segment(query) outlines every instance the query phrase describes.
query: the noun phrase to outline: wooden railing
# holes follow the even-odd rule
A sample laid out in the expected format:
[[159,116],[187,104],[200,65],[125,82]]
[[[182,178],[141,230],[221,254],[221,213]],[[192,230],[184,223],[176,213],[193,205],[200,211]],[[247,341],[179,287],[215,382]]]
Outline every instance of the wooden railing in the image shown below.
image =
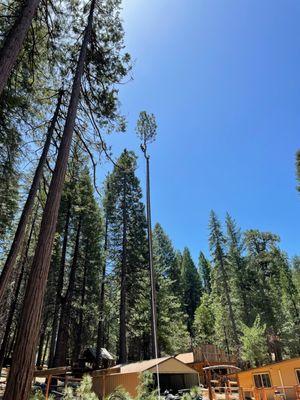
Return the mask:
[[251,399],[256,400],[286,400],[290,399],[295,400],[300,400],[300,385],[289,386],[275,386],[268,388],[257,388],[253,387],[249,388],[242,388],[240,392],[240,400],[246,400],[245,393],[251,393]]

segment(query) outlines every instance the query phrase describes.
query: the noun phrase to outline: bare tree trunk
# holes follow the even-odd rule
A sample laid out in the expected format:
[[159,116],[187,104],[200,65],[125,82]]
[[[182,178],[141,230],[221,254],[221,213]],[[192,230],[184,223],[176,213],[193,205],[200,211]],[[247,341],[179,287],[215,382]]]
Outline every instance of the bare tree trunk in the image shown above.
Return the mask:
[[44,352],[42,357],[42,361],[41,362],[42,366],[44,366],[47,352],[48,347],[50,338],[50,332],[47,334],[46,341],[44,349]]
[[55,350],[57,335],[59,316],[59,312],[61,307],[62,299],[62,294],[64,278],[65,266],[67,246],[68,241],[69,227],[71,204],[70,198],[67,205],[65,226],[61,257],[59,274],[58,279],[56,291],[55,306],[52,328],[50,346],[49,353],[48,366],[49,368],[53,366]]
[[46,331],[48,319],[46,315],[44,322],[43,323],[43,324],[40,336],[39,344],[38,348],[38,352],[36,362],[36,366],[39,367],[41,366],[42,358],[43,354],[43,350],[46,336]]
[[13,319],[18,301],[21,287],[24,275],[25,268],[28,258],[28,254],[31,241],[33,233],[35,222],[35,218],[34,216],[30,230],[26,246],[25,245],[23,253],[21,260],[21,268],[17,283],[15,289],[14,298],[11,304],[6,325],[5,331],[0,350],[0,377],[1,375],[1,370],[2,370],[6,352],[8,347],[9,337],[13,321]]
[[19,15],[4,41],[3,45],[0,51],[0,97],[6,85],[16,61],[21,49],[26,36],[38,7],[41,0],[28,0],[23,3],[19,10]]
[[106,264],[108,244],[108,217],[106,214],[105,226],[105,230],[104,251],[104,259],[103,263],[102,276],[100,288],[99,307],[99,317],[97,337],[96,358],[96,364],[99,369],[102,363],[102,359],[101,348],[104,347],[104,320],[105,298],[105,288],[106,268]]
[[32,211],[36,194],[38,190],[41,178],[42,178],[43,170],[48,153],[55,127],[58,117],[62,99],[63,92],[61,89],[57,102],[56,108],[49,126],[43,150],[37,167],[35,173],[30,190],[27,197],[18,225],[11,247],[0,277],[0,305],[3,300],[3,296],[8,285],[19,253],[24,239],[26,227]]
[[81,224],[81,216],[78,223],[73,258],[70,272],[68,288],[64,298],[62,302],[62,307],[60,317],[56,348],[55,352],[54,361],[54,367],[63,366],[67,365],[67,358],[69,339],[70,322],[72,306],[72,302],[75,284],[75,279],[77,268],[80,242]]
[[122,203],[123,211],[122,210],[123,218],[123,228],[122,251],[121,276],[120,313],[119,341],[119,363],[127,363],[127,340],[126,336],[127,332],[126,321],[126,317],[127,309],[126,305],[127,295],[127,282],[126,284],[127,276],[127,206],[126,202],[127,190],[127,180],[126,173],[125,171],[123,182],[123,205]]
[[87,26],[84,35],[74,79],[68,112],[56,163],[50,186],[41,224],[40,232],[26,291],[20,323],[20,328],[17,336],[15,349],[13,355],[12,364],[3,400],[28,400],[30,393],[33,371],[35,354],[40,327],[44,296],[50,264],[51,254],[56,228],[59,206],[65,178],[72,139],[79,99],[81,86],[81,79],[83,74],[88,44],[90,40],[93,20],[93,14],[96,0],[92,0]]
[[82,341],[83,321],[84,313],[83,311],[85,302],[86,292],[87,270],[88,265],[87,258],[88,242],[86,245],[85,258],[83,276],[82,286],[81,293],[81,300],[80,307],[79,320],[77,334],[77,339],[75,345],[74,359],[76,362],[79,358],[82,348]]

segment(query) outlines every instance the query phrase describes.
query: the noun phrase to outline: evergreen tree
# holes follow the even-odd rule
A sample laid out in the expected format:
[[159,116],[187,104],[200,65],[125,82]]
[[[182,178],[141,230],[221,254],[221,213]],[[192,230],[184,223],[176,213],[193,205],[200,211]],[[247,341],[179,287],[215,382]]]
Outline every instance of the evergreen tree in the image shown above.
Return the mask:
[[197,308],[195,313],[195,317],[193,325],[194,337],[194,343],[198,346],[205,344],[214,344],[215,326],[215,319],[213,306],[212,299],[208,293],[204,293],[201,299],[201,303]]
[[236,318],[246,323],[249,323],[249,309],[251,306],[251,299],[250,302],[247,295],[248,291],[246,283],[248,280],[246,276],[247,271],[243,254],[243,244],[240,229],[237,227],[235,222],[227,212],[226,217],[227,239],[227,258],[231,271],[231,277],[230,282],[235,314]]
[[135,354],[129,354],[130,359],[140,358],[143,353],[146,357],[149,352],[150,327],[149,322],[150,318],[149,309],[149,274],[147,266],[147,251],[146,224],[144,206],[141,201],[142,195],[139,181],[135,175],[136,165],[136,156],[131,152],[124,150],[108,179],[107,187],[110,195],[111,205],[107,211],[108,225],[108,239],[109,243],[108,256],[120,283],[119,345],[118,350],[119,360],[122,364],[128,360],[128,350],[133,349],[128,341],[135,344]]
[[241,355],[242,359],[246,362],[252,367],[259,366],[268,359],[267,345],[265,332],[266,330],[266,325],[261,323],[260,317],[258,315],[251,327],[244,325],[242,329],[241,346]]
[[182,302],[180,288],[175,286],[172,280],[174,273],[178,267],[175,251],[169,238],[163,230],[160,224],[156,224],[153,233],[153,255],[157,286],[158,332],[158,341],[160,353],[167,354],[175,354],[185,350],[190,347],[190,340],[185,320],[186,318],[182,311]]
[[200,252],[199,259],[199,267],[200,275],[204,291],[209,294],[211,291],[211,267],[210,263],[205,256],[203,252]]
[[[218,308],[218,316],[217,320],[222,321],[223,329],[219,329],[220,333],[224,329],[225,336],[226,347],[231,349],[238,350],[239,344],[238,331],[236,317],[234,313],[234,308],[231,293],[230,279],[231,273],[227,258],[225,251],[226,240],[222,232],[220,223],[215,213],[212,210],[210,217],[210,237],[209,239],[211,252],[213,257],[214,265],[214,287],[215,303]],[[227,328],[224,323],[228,322],[228,328],[230,329],[230,333],[226,333]],[[226,319],[223,324],[224,315]],[[232,344],[228,345],[230,341]]]
[[278,263],[275,261],[276,247],[280,237],[269,232],[261,232],[257,230],[250,230],[245,232],[245,241],[248,252],[247,257],[249,272],[252,303],[252,321],[259,313],[262,323],[266,323],[266,331],[268,336],[269,354],[274,353],[277,361],[281,360],[282,356],[282,345],[279,338],[283,318],[281,303],[277,293],[279,285],[280,272]]
[[187,324],[189,332],[192,333],[192,327],[194,316],[195,311],[199,304],[202,290],[201,285],[200,277],[198,273],[197,269],[192,259],[188,248],[185,248],[183,252],[182,259],[181,269],[182,273],[183,296],[185,308],[185,311],[188,317]]

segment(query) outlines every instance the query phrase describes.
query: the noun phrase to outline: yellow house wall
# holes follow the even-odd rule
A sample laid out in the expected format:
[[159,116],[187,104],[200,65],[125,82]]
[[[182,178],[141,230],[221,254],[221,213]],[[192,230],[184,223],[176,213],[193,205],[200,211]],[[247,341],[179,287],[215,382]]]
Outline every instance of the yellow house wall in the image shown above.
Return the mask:
[[95,376],[93,379],[93,389],[97,395],[101,398],[103,393],[103,379],[105,380],[105,396],[113,392],[118,386],[122,386],[132,397],[136,397],[137,393],[136,389],[138,385],[139,381],[139,375],[136,373],[130,373],[128,374],[117,374],[107,375],[103,378],[103,376]]
[[[282,386],[283,381],[283,386],[293,386],[298,385],[298,383],[295,371],[296,369],[300,369],[300,358],[297,358],[279,363],[242,372],[238,374],[239,382],[240,387],[245,388],[250,388],[254,386],[253,375],[259,373],[270,373],[271,382],[272,386]],[[282,382],[281,383],[279,370],[281,372]]]

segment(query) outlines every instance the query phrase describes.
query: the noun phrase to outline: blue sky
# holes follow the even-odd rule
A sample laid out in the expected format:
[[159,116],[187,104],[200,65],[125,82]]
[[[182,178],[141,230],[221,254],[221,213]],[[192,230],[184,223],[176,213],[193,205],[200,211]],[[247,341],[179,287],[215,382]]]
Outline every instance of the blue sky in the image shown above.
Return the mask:
[[[243,229],[255,228],[280,234],[282,248],[292,256],[300,252],[300,195],[296,192],[295,165],[295,153],[300,145],[300,1],[293,0],[123,0],[123,15],[127,49],[134,60],[133,81],[120,87],[120,98],[123,112],[129,121],[127,134],[112,135],[109,141],[117,156],[124,147],[140,152],[134,128],[140,109],[155,113],[159,127],[157,141],[151,146],[153,222],[160,222],[177,248],[189,247],[196,261],[200,250],[208,251],[208,219],[211,208],[223,219],[227,210]],[[144,183],[145,168],[140,157],[138,175]]]

